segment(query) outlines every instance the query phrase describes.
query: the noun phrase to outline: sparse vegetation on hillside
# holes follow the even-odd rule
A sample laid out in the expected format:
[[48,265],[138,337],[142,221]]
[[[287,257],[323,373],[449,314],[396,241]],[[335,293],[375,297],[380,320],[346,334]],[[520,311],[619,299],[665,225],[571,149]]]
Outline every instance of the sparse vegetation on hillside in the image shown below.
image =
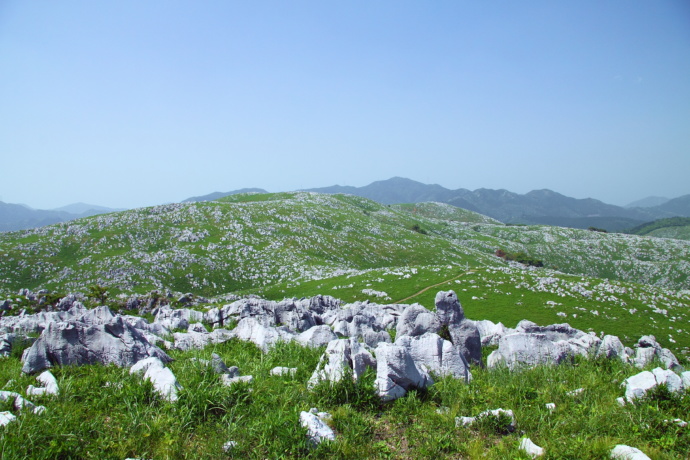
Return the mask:
[[674,217],[670,218],[662,219],[640,225],[629,230],[625,233],[639,235],[654,236],[662,238],[675,238],[679,239],[690,240],[690,218],[686,217]]
[[[0,276],[9,314],[50,309],[69,291],[89,305],[106,304],[125,313],[146,305],[146,311],[166,303],[176,308],[191,303],[200,310],[222,305],[235,296],[255,295],[274,300],[323,294],[350,302],[417,303],[430,307],[438,290],[456,290],[468,319],[487,319],[513,327],[524,318],[540,324],[566,323],[597,335],[614,334],[630,347],[643,335],[652,334],[687,366],[690,353],[689,308],[690,244],[686,242],[543,226],[507,226],[449,206],[434,204],[384,206],[354,196],[292,193],[234,195],[215,202],[168,205],[94,217],[40,229],[0,235]],[[252,344],[235,339],[197,351],[169,351],[175,361],[169,365],[182,386],[177,403],[163,401],[148,382],[114,366],[54,367],[61,390],[60,396],[35,401],[48,407],[44,414],[21,413],[21,420],[1,429],[0,448],[6,458],[530,458],[518,448],[523,434],[547,450],[545,458],[607,458],[614,444],[635,445],[654,459],[684,458],[690,448],[690,430],[669,421],[690,414],[690,394],[676,395],[660,389],[638,404],[621,407],[614,401],[624,393],[619,383],[640,370],[616,361],[578,359],[563,365],[512,372],[474,367],[472,382],[435,377],[436,384],[425,391],[413,391],[392,403],[382,403],[374,393],[374,373],[367,373],[357,384],[347,379],[332,386],[328,382],[308,392],[306,384],[324,350],[281,343],[265,354]],[[314,407],[331,413],[337,440],[312,447],[299,424],[299,413]],[[0,359],[0,387],[23,394],[35,378],[21,374],[20,356],[31,340],[16,341],[9,357]],[[217,352],[229,366],[238,365],[243,375],[254,375],[254,382],[227,387],[196,359],[206,359]],[[517,427],[513,432],[492,418],[468,427],[456,425],[455,417],[472,416],[497,407],[514,410]],[[275,366],[297,367],[295,376],[273,376],[268,372]]]

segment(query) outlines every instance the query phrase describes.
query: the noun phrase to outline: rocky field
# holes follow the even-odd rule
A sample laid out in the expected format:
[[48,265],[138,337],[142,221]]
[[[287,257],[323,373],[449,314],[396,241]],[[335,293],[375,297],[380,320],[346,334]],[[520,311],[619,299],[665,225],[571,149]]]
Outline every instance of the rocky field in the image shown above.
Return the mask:
[[[636,446],[651,458],[685,458],[690,449],[689,414],[688,329],[690,242],[544,226],[507,226],[479,214],[436,203],[384,206],[360,197],[303,193],[234,195],[215,202],[174,204],[93,217],[0,236],[0,301],[0,387],[3,458],[324,458],[478,458],[605,458]],[[536,266],[506,260],[512,253]]]

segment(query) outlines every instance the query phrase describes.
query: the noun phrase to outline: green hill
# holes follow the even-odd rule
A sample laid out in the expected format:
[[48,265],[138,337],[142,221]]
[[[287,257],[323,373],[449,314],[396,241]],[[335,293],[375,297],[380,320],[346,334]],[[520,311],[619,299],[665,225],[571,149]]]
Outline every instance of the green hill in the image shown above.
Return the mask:
[[[690,242],[547,226],[507,226],[472,212],[437,203],[386,206],[357,196],[298,193],[233,195],[214,202],[173,204],[92,217],[36,229],[0,235],[0,294],[10,299],[20,288],[47,289],[55,293],[88,292],[90,286],[99,285],[109,289],[111,299],[156,290],[216,297],[226,294],[256,294],[272,299],[327,294],[349,301],[362,300],[433,304],[433,296],[438,289],[456,289],[471,318],[502,321],[509,327],[526,318],[543,324],[568,321],[575,327],[625,336],[633,340],[646,333],[655,333],[664,345],[677,350],[690,346],[690,335],[673,321],[686,321],[685,312],[690,302],[687,277],[690,272]],[[514,253],[522,252],[543,262],[545,268],[536,270],[516,264],[511,265],[493,254],[499,249]]]
[[[387,206],[356,196],[297,193],[233,195],[214,202],[172,204],[91,217],[32,230],[0,234],[0,294],[20,307],[33,306],[16,291],[25,288],[87,294],[97,284],[110,291],[109,307],[119,308],[133,292],[145,295],[151,290],[187,292],[212,298],[197,309],[225,303],[224,294],[255,295],[274,300],[323,294],[349,302],[418,303],[432,309],[437,291],[454,289],[469,319],[487,319],[513,327],[524,318],[540,324],[568,323],[580,330],[617,336],[630,347],[643,335],[653,334],[661,345],[671,349],[687,369],[690,355],[690,288],[690,241],[554,227],[502,225],[483,215],[438,203]],[[690,444],[690,431],[669,421],[687,418],[690,394],[672,395],[665,386],[637,404],[618,405],[616,398],[624,394],[621,382],[641,370],[615,360],[576,359],[572,362],[520,371],[472,367],[473,382],[439,377],[429,390],[412,391],[394,402],[382,403],[374,391],[375,372],[366,372],[358,385],[348,378],[308,390],[307,383],[323,351],[283,342],[265,353],[251,343],[235,339],[199,350],[168,350],[174,361],[168,365],[181,384],[178,403],[166,402],[154,392],[152,384],[113,365],[59,366],[52,369],[60,385],[60,396],[35,400],[47,407],[44,414],[21,413],[7,400],[1,410],[15,411],[19,420],[1,429],[4,458],[530,458],[518,447],[524,435],[546,449],[546,458],[608,458],[615,444],[635,445],[655,459],[685,458]],[[300,412],[313,407],[330,412],[337,440],[312,447],[299,423]],[[28,342],[20,342],[0,366],[2,389],[22,394],[37,378],[22,373],[20,358]],[[254,380],[226,387],[202,360],[212,360],[212,352]],[[455,420],[499,407],[515,411],[516,431],[506,431],[499,418],[466,427]],[[522,252],[544,263],[540,269],[495,257],[498,249],[511,253]],[[276,366],[296,367],[295,375],[275,376],[270,370]]]
[[652,236],[662,238],[670,238],[686,240],[690,240],[690,218],[684,217],[674,217],[672,218],[660,219],[655,221],[646,223],[633,228],[627,231],[627,233],[638,235]]

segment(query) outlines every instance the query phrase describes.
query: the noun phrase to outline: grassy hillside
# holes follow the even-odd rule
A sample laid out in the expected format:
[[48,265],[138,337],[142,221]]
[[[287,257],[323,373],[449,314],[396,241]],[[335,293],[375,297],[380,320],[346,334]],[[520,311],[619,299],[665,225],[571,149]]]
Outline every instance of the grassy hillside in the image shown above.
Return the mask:
[[[543,324],[567,321],[577,328],[619,335],[630,345],[642,334],[655,333],[662,344],[679,352],[690,346],[690,338],[684,326],[689,303],[690,242],[544,226],[505,226],[478,214],[435,203],[387,206],[355,196],[300,193],[234,195],[215,202],[175,204],[88,218],[44,228],[0,235],[0,276],[2,293],[9,298],[21,288],[87,293],[90,286],[103,285],[112,296],[168,290],[210,297],[226,294],[256,294],[273,299],[328,294],[346,301],[417,302],[432,306],[434,293],[441,289],[456,289],[470,317],[500,321],[511,327],[524,318]],[[543,270],[527,270],[519,264],[511,266],[493,255],[498,248],[512,252],[522,251],[544,262]]]
[[325,278],[349,271],[389,266],[419,265],[434,262],[474,265],[489,257],[448,239],[418,232],[427,223],[408,213],[391,210],[372,201],[350,196],[329,196],[305,193],[232,196],[218,202],[172,204],[83,219],[71,223],[0,235],[0,278],[4,290],[14,291],[22,287],[84,291],[89,285],[100,284],[117,291],[145,292],[152,289],[169,289],[206,295],[213,295],[282,282]]
[[152,289],[169,289],[206,295],[213,295],[289,282],[328,278],[346,272],[377,268],[427,265],[496,266],[501,263],[491,255],[498,249],[524,252],[543,261],[546,266],[563,272],[642,283],[675,289],[687,288],[690,269],[690,244],[685,242],[606,234],[582,230],[543,226],[507,226],[485,222],[490,219],[468,212],[434,204],[388,207],[366,199],[345,195],[324,195],[303,193],[234,195],[215,202],[172,204],[93,217],[37,229],[0,235],[0,280],[5,291],[14,291],[22,287],[82,291],[90,285],[101,284],[117,291],[145,292]]
[[675,218],[662,219],[640,225],[631,229],[626,232],[631,234],[640,235],[653,236],[661,238],[672,238],[686,240],[690,240],[690,218],[684,217],[673,217]]
[[[678,418],[686,420],[690,409],[690,394],[675,396],[658,390],[636,405],[619,406],[614,400],[625,392],[619,383],[640,370],[614,361],[578,361],[553,367],[543,366],[521,372],[472,368],[473,380],[469,385],[452,378],[439,379],[428,391],[413,391],[392,403],[381,403],[374,394],[372,373],[365,374],[359,386],[345,379],[332,387],[326,383],[310,392],[305,385],[323,350],[303,348],[295,344],[281,344],[264,355],[255,345],[234,339],[223,344],[189,352],[170,352],[176,360],[169,366],[182,386],[177,403],[168,403],[152,390],[152,385],[116,366],[66,366],[53,369],[61,391],[59,397],[35,399],[47,408],[41,416],[26,411],[18,415],[18,420],[1,429],[0,446],[4,459],[106,458],[205,459],[325,458],[350,459],[488,458],[494,460],[531,458],[518,448],[524,435],[546,450],[545,459],[605,459],[617,443],[638,447],[654,460],[684,459],[690,447],[690,431],[670,421]],[[299,413],[314,407],[332,414],[331,424],[337,440],[312,447],[299,423]],[[222,385],[217,374],[194,359],[209,359],[214,351],[229,365],[238,365],[243,375],[255,376],[251,384]],[[28,385],[37,383],[34,377],[22,374],[18,355],[0,360],[0,380],[6,390],[22,393]],[[468,427],[455,425],[455,417],[471,416],[500,407],[514,411],[516,428],[511,433],[495,418]],[[294,377],[269,375],[274,366],[297,367]],[[227,452],[222,448],[229,440],[237,444]],[[555,403],[555,410],[547,410],[546,403]],[[572,396],[569,392],[581,388],[582,392]]]
[[[86,293],[93,284],[107,287],[112,297],[160,289],[215,297],[210,303],[221,304],[223,294],[256,295],[275,300],[324,294],[349,302],[418,303],[432,309],[437,291],[455,289],[469,319],[489,319],[513,327],[524,318],[540,324],[565,323],[598,334],[614,334],[631,347],[641,335],[652,334],[689,368],[690,242],[544,226],[506,226],[478,214],[437,203],[386,206],[357,196],[286,193],[235,195],[213,202],[174,204],[93,217],[43,228],[0,235],[0,294],[21,305],[27,304],[16,291],[23,288]],[[178,403],[165,402],[142,379],[114,366],[69,366],[54,368],[61,395],[33,401],[46,406],[45,414],[17,413],[18,420],[1,429],[0,446],[3,458],[452,458],[529,459],[518,447],[523,434],[546,449],[545,459],[606,459],[616,443],[637,446],[654,460],[686,458],[690,443],[690,431],[668,421],[680,418],[689,422],[690,393],[678,397],[660,389],[636,405],[619,406],[614,400],[625,393],[620,383],[640,370],[616,361],[579,360],[554,367],[540,367],[519,372],[474,367],[472,383],[440,377],[428,391],[412,391],[395,402],[381,403],[375,393],[371,371],[356,385],[349,380],[308,391],[306,384],[324,349],[305,349],[295,343],[281,344],[264,355],[254,344],[234,340],[200,350],[170,352],[174,360],[169,366],[182,386]],[[314,407],[331,413],[337,441],[312,447],[299,424],[299,413]],[[20,346],[0,362],[0,387],[23,394],[36,377],[21,374]],[[509,432],[493,419],[470,427],[456,426],[455,418],[501,407],[515,411],[516,431]],[[195,359],[209,359],[214,352],[255,381],[226,388],[217,375]],[[497,249],[526,253],[545,262],[543,269],[510,263],[494,255]],[[273,377],[269,370],[276,366],[297,367],[295,376]],[[227,453],[222,447],[230,440],[237,444]],[[7,401],[0,410],[14,410]]]

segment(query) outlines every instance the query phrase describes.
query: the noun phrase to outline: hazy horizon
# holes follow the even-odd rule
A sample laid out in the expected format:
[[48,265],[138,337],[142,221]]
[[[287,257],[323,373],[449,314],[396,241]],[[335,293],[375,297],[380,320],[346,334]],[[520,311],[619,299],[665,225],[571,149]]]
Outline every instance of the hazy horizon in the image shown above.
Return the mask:
[[673,198],[690,193],[686,174],[690,169],[690,4],[680,0],[664,2],[592,1],[572,3],[376,2],[332,3],[125,1],[109,4],[82,1],[30,2],[10,0],[0,3],[0,140],[1,200],[46,210],[80,202],[115,208],[132,208],[178,201],[189,197],[253,187],[279,192],[340,184],[359,187],[396,176],[453,189],[503,189],[522,194],[544,188],[575,198],[592,198],[621,206],[653,195]]

